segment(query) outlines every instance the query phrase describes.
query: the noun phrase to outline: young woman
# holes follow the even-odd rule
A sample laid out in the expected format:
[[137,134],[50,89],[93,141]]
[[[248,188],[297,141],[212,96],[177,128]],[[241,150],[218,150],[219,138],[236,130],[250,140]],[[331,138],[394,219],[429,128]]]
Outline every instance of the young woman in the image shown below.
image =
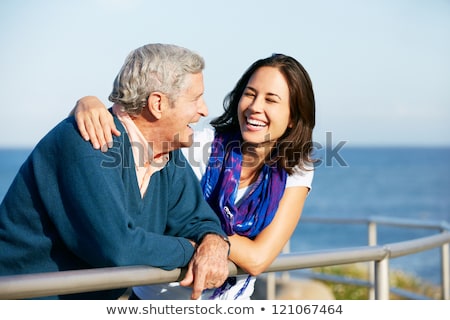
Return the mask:
[[[312,134],[315,123],[315,101],[312,85],[308,74],[301,64],[293,58],[282,54],[275,54],[267,58],[256,61],[247,69],[234,88],[224,99],[224,113],[210,122],[213,128],[194,133],[194,146],[183,151],[201,182],[205,198],[221,220],[222,226],[229,236],[231,247],[229,259],[249,274],[229,278],[220,288],[205,291],[202,298],[217,299],[249,299],[253,293],[255,277],[265,271],[279,254],[293,233],[299,221],[313,179]],[[97,149],[107,141],[112,141],[111,133],[116,134],[114,125],[104,105],[94,97],[85,97],[78,101],[75,113],[81,134],[86,140],[90,140]],[[155,286],[134,287],[135,294],[142,299],[169,299],[184,298],[179,294],[189,283],[182,283],[177,289],[174,284]],[[205,164],[204,153],[208,149],[209,158]]]

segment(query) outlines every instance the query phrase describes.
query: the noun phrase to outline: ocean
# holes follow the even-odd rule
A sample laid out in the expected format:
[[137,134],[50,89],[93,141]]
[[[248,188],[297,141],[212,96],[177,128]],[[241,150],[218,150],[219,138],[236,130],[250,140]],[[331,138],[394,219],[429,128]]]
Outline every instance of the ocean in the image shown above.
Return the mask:
[[[412,219],[423,221],[443,221],[450,222],[450,148],[375,147],[364,147],[352,148],[344,146],[334,158],[334,154],[327,156],[325,150],[317,155],[322,161],[316,168],[312,189],[305,205],[302,217],[323,217],[362,218],[377,216]],[[367,245],[367,225],[318,224],[300,221],[291,241],[291,251],[306,251]],[[391,269],[400,270],[432,283],[439,284],[441,280],[439,257],[439,249],[433,249],[420,253],[390,260]],[[378,244],[383,244],[408,240],[435,234],[435,231],[385,226],[378,226]]]
[[[317,164],[312,188],[303,211],[303,217],[327,217],[360,218],[375,216],[415,219],[423,221],[450,221],[450,148],[392,147],[348,147],[344,145],[340,150],[318,150],[316,157],[320,160]],[[290,243],[291,251],[306,251],[358,246],[367,245],[367,227],[362,225],[318,224],[300,221]],[[391,260],[391,268],[417,276],[428,282],[440,284],[439,248],[424,252]],[[30,152],[30,149],[0,149],[0,200],[4,196],[17,171]],[[382,244],[407,240],[430,235],[432,231],[393,227],[379,227],[378,243]]]

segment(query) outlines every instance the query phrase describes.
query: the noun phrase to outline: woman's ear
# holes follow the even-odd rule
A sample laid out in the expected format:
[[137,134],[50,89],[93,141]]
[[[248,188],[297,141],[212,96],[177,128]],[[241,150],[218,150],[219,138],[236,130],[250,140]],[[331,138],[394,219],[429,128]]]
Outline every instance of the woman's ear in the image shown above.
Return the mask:
[[293,121],[291,118],[288,124],[288,128],[290,129],[293,128]]
[[157,92],[154,92],[150,94],[150,95],[147,102],[147,107],[149,111],[156,119],[160,119],[162,115],[162,101],[163,97],[161,93]]

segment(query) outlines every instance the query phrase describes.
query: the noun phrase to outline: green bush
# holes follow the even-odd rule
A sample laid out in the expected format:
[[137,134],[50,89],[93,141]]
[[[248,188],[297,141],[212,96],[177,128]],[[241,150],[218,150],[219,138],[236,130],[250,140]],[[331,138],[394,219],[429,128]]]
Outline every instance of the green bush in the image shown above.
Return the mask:
[[[390,279],[390,287],[404,290],[427,297],[431,299],[441,299],[441,289],[433,284],[427,283],[412,275],[396,270],[392,270],[389,275]],[[357,264],[354,264],[316,268],[312,268],[312,272],[328,275],[343,277],[349,279],[367,281],[369,280],[368,264],[361,263]],[[363,286],[344,283],[338,283],[333,281],[321,280],[325,284],[330,287],[337,300],[365,300],[369,299],[369,288]],[[390,295],[390,299],[395,300],[400,300],[404,298],[391,293]]]

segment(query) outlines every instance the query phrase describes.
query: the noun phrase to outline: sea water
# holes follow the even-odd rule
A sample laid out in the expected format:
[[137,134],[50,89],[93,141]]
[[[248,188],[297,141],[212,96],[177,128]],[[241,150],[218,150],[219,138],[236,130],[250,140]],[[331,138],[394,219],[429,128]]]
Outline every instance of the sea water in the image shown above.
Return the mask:
[[[360,218],[376,216],[413,219],[424,221],[443,221],[450,222],[450,148],[392,147],[344,147],[332,154],[326,154],[326,149],[316,154],[319,161],[316,167],[312,189],[306,201],[302,217],[327,217]],[[367,245],[367,228],[362,225],[322,224],[308,223],[301,220],[290,242],[291,251],[306,251]],[[391,260],[391,268],[401,270],[420,277],[427,281],[440,283],[439,249],[433,249],[425,252]],[[2,199],[19,168],[31,150],[27,149],[0,149],[0,199]],[[379,227],[378,243],[382,244],[412,239],[429,235],[432,231],[416,229],[392,227]]]
[[[317,155],[322,161],[316,168],[312,189],[303,209],[303,217],[315,217],[364,218],[377,216],[410,219],[425,221],[450,222],[450,148],[376,147],[365,147],[351,148],[343,147],[333,159],[327,158],[324,152]],[[367,245],[367,225],[309,223],[300,221],[291,241],[291,251],[306,251]],[[422,278],[426,281],[439,284],[441,278],[439,249],[433,249],[420,253],[390,260],[391,269],[397,269]],[[378,226],[378,244],[392,243],[436,234],[436,231],[398,227]]]

